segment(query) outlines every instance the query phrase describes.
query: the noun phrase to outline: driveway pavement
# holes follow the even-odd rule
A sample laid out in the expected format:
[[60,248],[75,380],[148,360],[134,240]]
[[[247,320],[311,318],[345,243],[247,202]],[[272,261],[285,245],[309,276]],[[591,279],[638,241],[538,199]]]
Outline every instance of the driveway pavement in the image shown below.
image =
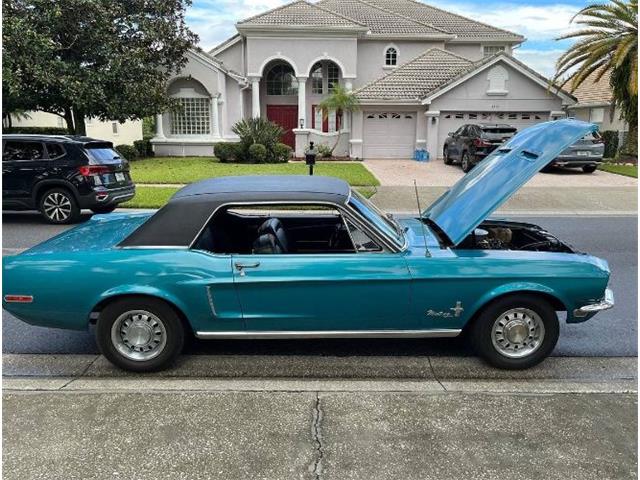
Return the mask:
[[[414,178],[418,186],[433,187],[448,187],[452,185],[464,175],[459,165],[445,165],[441,159],[428,162],[419,162],[411,160],[367,160],[362,163],[378,178],[382,186],[413,186]],[[550,173],[539,173],[525,185],[529,187],[595,187],[599,188],[614,187],[638,187],[638,180],[633,178],[601,171],[597,171],[591,174],[585,174],[581,170],[563,169],[557,169]]]

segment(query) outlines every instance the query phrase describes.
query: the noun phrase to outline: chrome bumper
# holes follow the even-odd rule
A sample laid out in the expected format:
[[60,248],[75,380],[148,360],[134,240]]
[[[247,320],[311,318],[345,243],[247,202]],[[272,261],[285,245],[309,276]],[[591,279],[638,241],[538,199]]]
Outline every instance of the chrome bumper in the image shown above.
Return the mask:
[[585,305],[573,311],[573,316],[577,318],[581,318],[587,316],[587,315],[596,313],[600,311],[609,309],[613,307],[615,303],[613,293],[611,289],[606,289],[604,299],[597,303]]

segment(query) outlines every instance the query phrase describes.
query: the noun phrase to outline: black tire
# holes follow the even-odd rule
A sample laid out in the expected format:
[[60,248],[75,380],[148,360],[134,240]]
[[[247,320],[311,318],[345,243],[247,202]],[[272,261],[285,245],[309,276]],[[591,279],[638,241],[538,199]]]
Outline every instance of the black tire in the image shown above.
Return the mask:
[[473,167],[473,165],[470,156],[468,152],[464,151],[462,154],[461,161],[461,166],[462,170],[466,173],[470,171]]
[[91,211],[96,214],[107,214],[113,212],[117,207],[117,205],[111,205],[109,206],[99,206],[93,207],[92,206]]
[[583,166],[582,169],[584,173],[592,173],[596,171],[597,170],[597,166],[595,165],[589,165],[587,166]]
[[[525,369],[536,365],[546,358],[553,350],[557,342],[559,334],[559,322],[554,308],[545,300],[537,296],[529,294],[521,294],[519,295],[512,295],[498,299],[485,307],[472,324],[469,332],[471,341],[477,353],[493,366],[503,369]],[[494,344],[494,333],[493,328],[496,324],[496,331],[500,333],[500,326],[498,322],[507,320],[506,314],[518,310],[524,310],[530,316],[532,311],[542,323],[545,330],[536,349],[524,356],[514,358],[500,351]],[[515,341],[511,348],[515,348],[510,355],[518,355]],[[533,334],[525,326],[526,334]],[[527,348],[526,344],[520,344],[522,348]],[[520,314],[524,322],[524,312]],[[531,342],[532,336],[525,340]],[[504,337],[508,337],[504,329]],[[495,343],[500,344],[497,339]],[[508,346],[509,341],[505,340]]]
[[449,155],[448,152],[448,148],[449,147],[445,146],[443,152],[443,156],[444,164],[446,165],[450,165],[454,162],[453,161]]
[[[125,370],[137,372],[150,372],[163,369],[173,363],[183,349],[184,341],[184,327],[178,315],[171,306],[159,299],[143,297],[126,297],[109,303],[100,313],[96,328],[96,340],[102,354],[115,365]],[[149,346],[150,350],[146,352],[137,352],[136,348],[144,348],[148,345],[133,346],[125,340],[126,336],[113,325],[117,323],[122,325],[128,320],[142,324],[141,330],[150,329],[148,344],[158,341],[157,345]],[[164,343],[153,336],[152,328],[161,329],[155,320],[158,319],[164,329]],[[120,351],[125,350],[131,355],[147,353],[150,358],[133,359]],[[114,334],[120,342],[119,347],[114,340]],[[150,314],[156,318],[150,317],[145,314]],[[146,312],[140,316],[139,312]],[[158,351],[152,352],[157,347]]]
[[81,212],[73,194],[69,190],[62,188],[54,188],[44,192],[40,197],[38,204],[39,210],[46,221],[52,224],[68,224],[78,222]]

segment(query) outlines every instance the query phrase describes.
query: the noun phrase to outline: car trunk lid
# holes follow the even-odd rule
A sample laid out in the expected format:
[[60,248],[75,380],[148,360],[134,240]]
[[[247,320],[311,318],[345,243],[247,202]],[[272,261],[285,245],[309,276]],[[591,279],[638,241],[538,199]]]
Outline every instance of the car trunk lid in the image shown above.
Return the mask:
[[538,124],[524,130],[513,137],[506,143],[497,149],[441,196],[421,214],[424,218],[436,226],[450,241],[452,245],[457,245],[497,208],[505,202],[525,183],[570,145],[590,132],[596,131],[596,125],[574,120],[560,120]]

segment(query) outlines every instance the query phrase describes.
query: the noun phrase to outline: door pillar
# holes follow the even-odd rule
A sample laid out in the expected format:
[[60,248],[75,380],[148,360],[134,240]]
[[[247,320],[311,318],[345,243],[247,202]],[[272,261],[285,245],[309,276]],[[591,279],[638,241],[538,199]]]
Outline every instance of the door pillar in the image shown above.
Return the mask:
[[260,90],[259,92],[260,77],[252,78],[251,82],[252,84],[252,118],[256,118],[260,117]]
[[426,131],[427,135],[426,142],[426,148],[432,160],[436,160],[443,153],[439,151],[438,139],[439,133],[439,123],[440,111],[426,111],[425,114],[427,122],[427,126]]
[[156,138],[165,138],[165,136],[163,132],[163,114],[157,114],[156,117]]
[[309,124],[307,123],[306,112],[306,86],[307,76],[297,76],[298,84],[298,112],[297,127],[305,128],[309,128]]
[[211,99],[211,116],[210,123],[211,121],[210,135],[214,138],[219,138],[220,136],[219,122],[218,99],[218,95],[214,95]]

